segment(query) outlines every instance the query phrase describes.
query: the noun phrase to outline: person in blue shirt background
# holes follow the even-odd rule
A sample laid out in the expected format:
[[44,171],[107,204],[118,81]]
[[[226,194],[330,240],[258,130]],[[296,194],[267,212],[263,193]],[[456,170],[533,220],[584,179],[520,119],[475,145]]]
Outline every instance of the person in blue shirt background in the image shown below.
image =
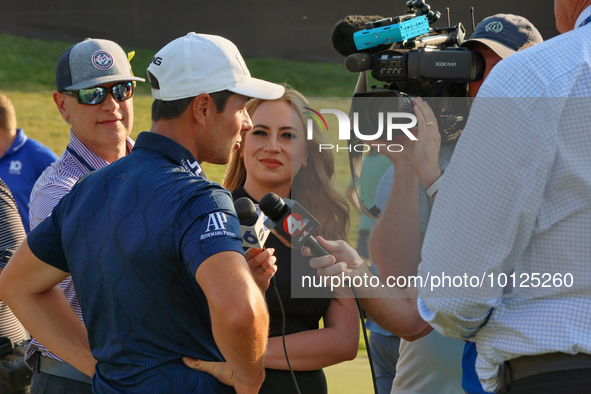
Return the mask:
[[29,201],[32,188],[41,173],[59,157],[47,147],[35,140],[27,137],[23,129],[17,128],[17,121],[15,109],[10,99],[5,94],[0,94],[0,177],[9,187],[17,204],[20,215],[26,232],[30,231],[29,220]]

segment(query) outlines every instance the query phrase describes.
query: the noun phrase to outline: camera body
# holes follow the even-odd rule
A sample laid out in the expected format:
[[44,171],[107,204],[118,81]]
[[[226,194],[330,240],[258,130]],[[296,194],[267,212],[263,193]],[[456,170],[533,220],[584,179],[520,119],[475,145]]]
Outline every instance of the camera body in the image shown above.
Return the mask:
[[377,80],[387,82],[396,82],[403,83],[415,80],[431,81],[444,80],[452,80],[460,82],[465,82],[475,80],[481,77],[483,68],[480,55],[476,52],[465,48],[451,47],[443,50],[430,47],[417,48],[419,49],[401,50],[389,50],[381,53],[373,54],[371,75]]
[[[459,46],[464,40],[466,32],[462,24],[453,27],[430,28],[428,32],[393,44],[388,49],[376,50],[383,47],[383,42],[377,42],[373,51],[364,50],[350,55],[345,59],[345,67],[351,72],[369,71],[374,79],[386,83],[381,86],[373,86],[367,92],[358,92],[353,96],[352,111],[366,112],[365,119],[359,121],[368,131],[375,130],[377,126],[373,120],[377,111],[402,112],[413,113],[412,99],[419,96],[429,103],[437,118],[443,144],[454,143],[466,123],[470,103],[467,97],[467,82],[481,79],[485,68],[484,60],[479,53]],[[440,13],[431,11],[429,6],[422,0],[407,1],[408,15],[384,19],[365,25],[370,29],[375,29],[374,25],[382,26],[384,20],[411,22],[418,18],[426,18],[431,25],[439,18]],[[368,105],[367,98],[377,99]],[[388,96],[397,100],[385,100]],[[428,98],[438,98],[433,101]],[[353,144],[360,142],[352,140]]]
[[[482,79],[485,66],[484,60],[479,53],[460,46],[464,40],[466,32],[462,24],[458,23],[455,27],[431,28],[427,31],[391,44],[383,40],[377,40],[374,48],[356,46],[357,52],[348,55],[345,61],[345,67],[352,72],[369,71],[374,79],[386,83],[381,86],[373,86],[367,91],[356,90],[352,100],[350,112],[353,116],[353,127],[365,136],[381,132],[385,126],[381,120],[386,113],[401,113],[414,114],[413,98],[420,97],[429,104],[437,119],[442,145],[455,143],[466,124],[471,102],[468,96],[468,82]],[[413,26],[413,32],[419,31],[418,24],[413,24],[413,18],[426,17],[430,26],[439,19],[441,13],[432,11],[423,0],[411,0],[406,3],[408,8],[407,15],[391,18],[385,18],[372,23],[366,23],[366,29],[375,29],[385,24],[402,22]],[[374,204],[370,209],[364,202],[359,190],[359,179],[361,170],[363,153],[355,149],[363,144],[357,133],[352,133],[349,143],[349,162],[353,183],[360,200],[363,213],[370,217],[377,219],[382,213]],[[368,85],[358,82],[358,87]],[[387,148],[392,152],[400,151]],[[349,48],[343,45],[342,49]]]
[[11,340],[7,337],[0,337],[0,387],[8,388],[12,392],[17,392],[25,389],[31,384],[32,372],[25,364],[25,353],[29,340],[27,340],[14,346]]

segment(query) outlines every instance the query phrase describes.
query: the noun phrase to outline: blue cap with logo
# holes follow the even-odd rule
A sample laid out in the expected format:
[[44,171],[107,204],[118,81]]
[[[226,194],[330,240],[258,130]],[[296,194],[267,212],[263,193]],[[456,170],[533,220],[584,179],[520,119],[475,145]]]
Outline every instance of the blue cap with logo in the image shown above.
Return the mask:
[[523,17],[511,14],[497,14],[486,18],[477,25],[474,32],[470,38],[461,44],[462,47],[469,47],[477,41],[487,46],[503,59],[514,53],[522,48],[527,47],[543,42],[543,39],[540,33],[530,21]]

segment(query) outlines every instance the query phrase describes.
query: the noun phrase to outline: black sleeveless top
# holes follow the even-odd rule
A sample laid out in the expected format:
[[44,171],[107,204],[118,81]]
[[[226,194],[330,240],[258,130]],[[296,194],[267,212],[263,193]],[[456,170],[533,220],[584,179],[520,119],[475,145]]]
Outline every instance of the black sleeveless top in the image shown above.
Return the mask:
[[[291,298],[292,286],[301,286],[303,275],[317,277],[316,270],[311,268],[309,264],[310,257],[302,256],[298,251],[293,251],[271,233],[265,242],[265,248],[274,248],[278,269],[275,275],[275,282],[286,314],[285,335],[319,328],[319,321],[324,315],[331,301],[330,294],[330,288],[310,289],[315,295],[320,294],[322,298]],[[265,381],[259,393],[274,393],[281,392],[281,394],[296,393],[291,375],[289,371],[267,369]],[[294,371],[301,393],[327,393],[327,388],[324,374],[321,369],[314,371]],[[280,304],[272,283],[265,294],[270,316],[270,332],[269,337],[281,336],[282,318]],[[234,201],[242,197],[246,197],[258,204],[241,186],[232,193]]]

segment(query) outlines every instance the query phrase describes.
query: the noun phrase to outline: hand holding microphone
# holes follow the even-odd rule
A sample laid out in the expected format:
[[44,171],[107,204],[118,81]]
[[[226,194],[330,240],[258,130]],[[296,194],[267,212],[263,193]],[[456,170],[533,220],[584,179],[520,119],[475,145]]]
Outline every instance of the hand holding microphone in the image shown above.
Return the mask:
[[259,205],[263,213],[268,217],[265,221],[265,226],[288,247],[299,250],[304,246],[309,247],[314,256],[323,256],[329,253],[321,247],[313,236],[317,230],[320,224],[317,220],[296,201],[289,199],[283,199],[274,193],[269,193],[262,197]]
[[328,241],[319,236],[315,239],[314,235],[320,223],[296,201],[282,198],[273,193],[269,193],[260,200],[260,208],[267,217],[265,224],[270,230],[275,235],[288,246],[301,251],[304,255],[315,256],[310,262],[312,268],[317,269],[320,276],[327,276],[338,275],[344,272],[348,274],[354,272],[369,272],[367,266],[355,250],[343,240]]
[[248,248],[245,252],[246,258],[254,280],[257,285],[263,292],[267,290],[271,279],[277,271],[276,258],[273,254],[276,251],[272,248],[268,249],[264,249],[264,244],[269,234],[269,230],[263,225],[264,217],[262,214],[258,214],[254,203],[245,196],[236,200],[234,204],[240,224],[243,241],[243,248]]

